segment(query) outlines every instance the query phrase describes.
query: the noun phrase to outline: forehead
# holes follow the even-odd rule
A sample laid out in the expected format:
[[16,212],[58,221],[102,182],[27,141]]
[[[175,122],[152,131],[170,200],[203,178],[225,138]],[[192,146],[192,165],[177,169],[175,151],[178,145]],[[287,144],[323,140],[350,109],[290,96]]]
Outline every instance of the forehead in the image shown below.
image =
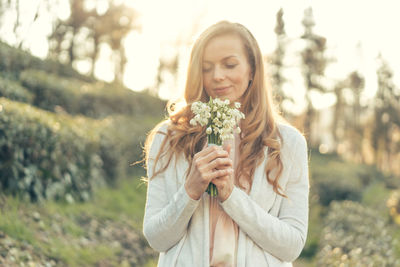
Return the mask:
[[223,34],[225,35],[220,35],[213,38],[207,43],[204,50],[203,59],[205,61],[218,61],[227,57],[234,56],[240,58],[246,58],[244,46],[243,42],[239,36],[235,34]]

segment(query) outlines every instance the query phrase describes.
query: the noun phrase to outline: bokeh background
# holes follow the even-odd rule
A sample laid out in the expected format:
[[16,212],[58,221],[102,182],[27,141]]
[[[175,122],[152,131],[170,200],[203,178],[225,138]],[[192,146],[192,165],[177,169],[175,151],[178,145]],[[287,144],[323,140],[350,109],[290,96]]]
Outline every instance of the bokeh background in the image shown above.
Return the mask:
[[259,41],[276,102],[284,117],[305,134],[309,148],[310,176],[310,220],[307,244],[294,266],[400,266],[400,74],[400,39],[398,33],[400,3],[396,0],[346,1],[313,0],[273,1],[251,0],[245,1],[139,0],[0,0],[0,266],[156,266],[157,253],[150,248],[142,234],[142,223],[147,186],[140,180],[145,174],[141,160],[143,143],[149,130],[166,115],[165,102],[178,99],[183,91],[189,54],[191,46],[200,32],[217,21],[227,20],[244,24]]

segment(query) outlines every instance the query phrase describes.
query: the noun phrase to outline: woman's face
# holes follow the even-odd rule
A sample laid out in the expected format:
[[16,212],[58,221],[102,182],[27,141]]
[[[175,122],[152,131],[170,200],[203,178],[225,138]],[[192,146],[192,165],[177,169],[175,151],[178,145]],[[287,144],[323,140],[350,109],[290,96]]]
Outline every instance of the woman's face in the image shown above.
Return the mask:
[[203,85],[205,90],[208,95],[214,98],[227,99],[232,102],[236,101],[240,103],[240,99],[248,87],[251,76],[251,68],[248,61],[244,46],[240,37],[234,34],[226,34],[215,37],[209,41],[205,48],[203,56],[202,68],[203,78]]

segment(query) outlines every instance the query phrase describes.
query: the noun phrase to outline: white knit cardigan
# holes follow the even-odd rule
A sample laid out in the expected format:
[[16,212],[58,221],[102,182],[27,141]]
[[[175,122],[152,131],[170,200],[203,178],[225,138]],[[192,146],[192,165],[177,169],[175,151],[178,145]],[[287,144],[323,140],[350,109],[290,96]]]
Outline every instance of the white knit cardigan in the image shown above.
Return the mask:
[[[237,267],[292,266],[292,262],[299,256],[306,242],[308,226],[308,206],[309,186],[307,148],[305,138],[293,127],[283,124],[277,124],[282,136],[281,158],[283,165],[283,170],[279,183],[288,199],[276,194],[266,178],[265,169],[267,159],[267,147],[265,151],[265,160],[256,168],[252,185],[249,195],[236,186],[227,200],[221,203],[224,210],[239,226],[237,257]],[[172,159],[166,170],[151,179],[148,184],[147,195],[143,225],[143,232],[151,247],[160,253],[158,267],[209,267],[209,197],[206,192],[198,201],[189,197],[184,187],[185,179],[189,164],[185,157],[181,156]],[[159,129],[150,148],[148,167],[148,178],[153,175],[154,160],[159,150],[167,129],[169,122],[165,122]],[[156,170],[165,164],[166,158],[160,158],[156,166]]]

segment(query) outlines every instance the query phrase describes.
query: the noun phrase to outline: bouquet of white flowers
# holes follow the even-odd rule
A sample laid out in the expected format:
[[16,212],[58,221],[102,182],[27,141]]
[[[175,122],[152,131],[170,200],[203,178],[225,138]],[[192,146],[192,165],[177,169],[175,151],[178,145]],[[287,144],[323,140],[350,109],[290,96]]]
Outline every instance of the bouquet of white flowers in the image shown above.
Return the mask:
[[[235,129],[239,134],[240,132],[239,121],[245,117],[243,113],[238,110],[240,107],[240,102],[235,102],[233,107],[230,106],[230,101],[227,99],[223,101],[217,98],[213,99],[210,97],[209,103],[204,103],[199,101],[192,104],[191,109],[195,116],[190,120],[190,124],[194,126],[199,124],[202,126],[206,126],[206,130],[208,141],[208,145],[221,145],[225,140],[234,138],[233,133]],[[217,190],[214,184],[210,183],[206,191],[212,196],[217,196]]]

